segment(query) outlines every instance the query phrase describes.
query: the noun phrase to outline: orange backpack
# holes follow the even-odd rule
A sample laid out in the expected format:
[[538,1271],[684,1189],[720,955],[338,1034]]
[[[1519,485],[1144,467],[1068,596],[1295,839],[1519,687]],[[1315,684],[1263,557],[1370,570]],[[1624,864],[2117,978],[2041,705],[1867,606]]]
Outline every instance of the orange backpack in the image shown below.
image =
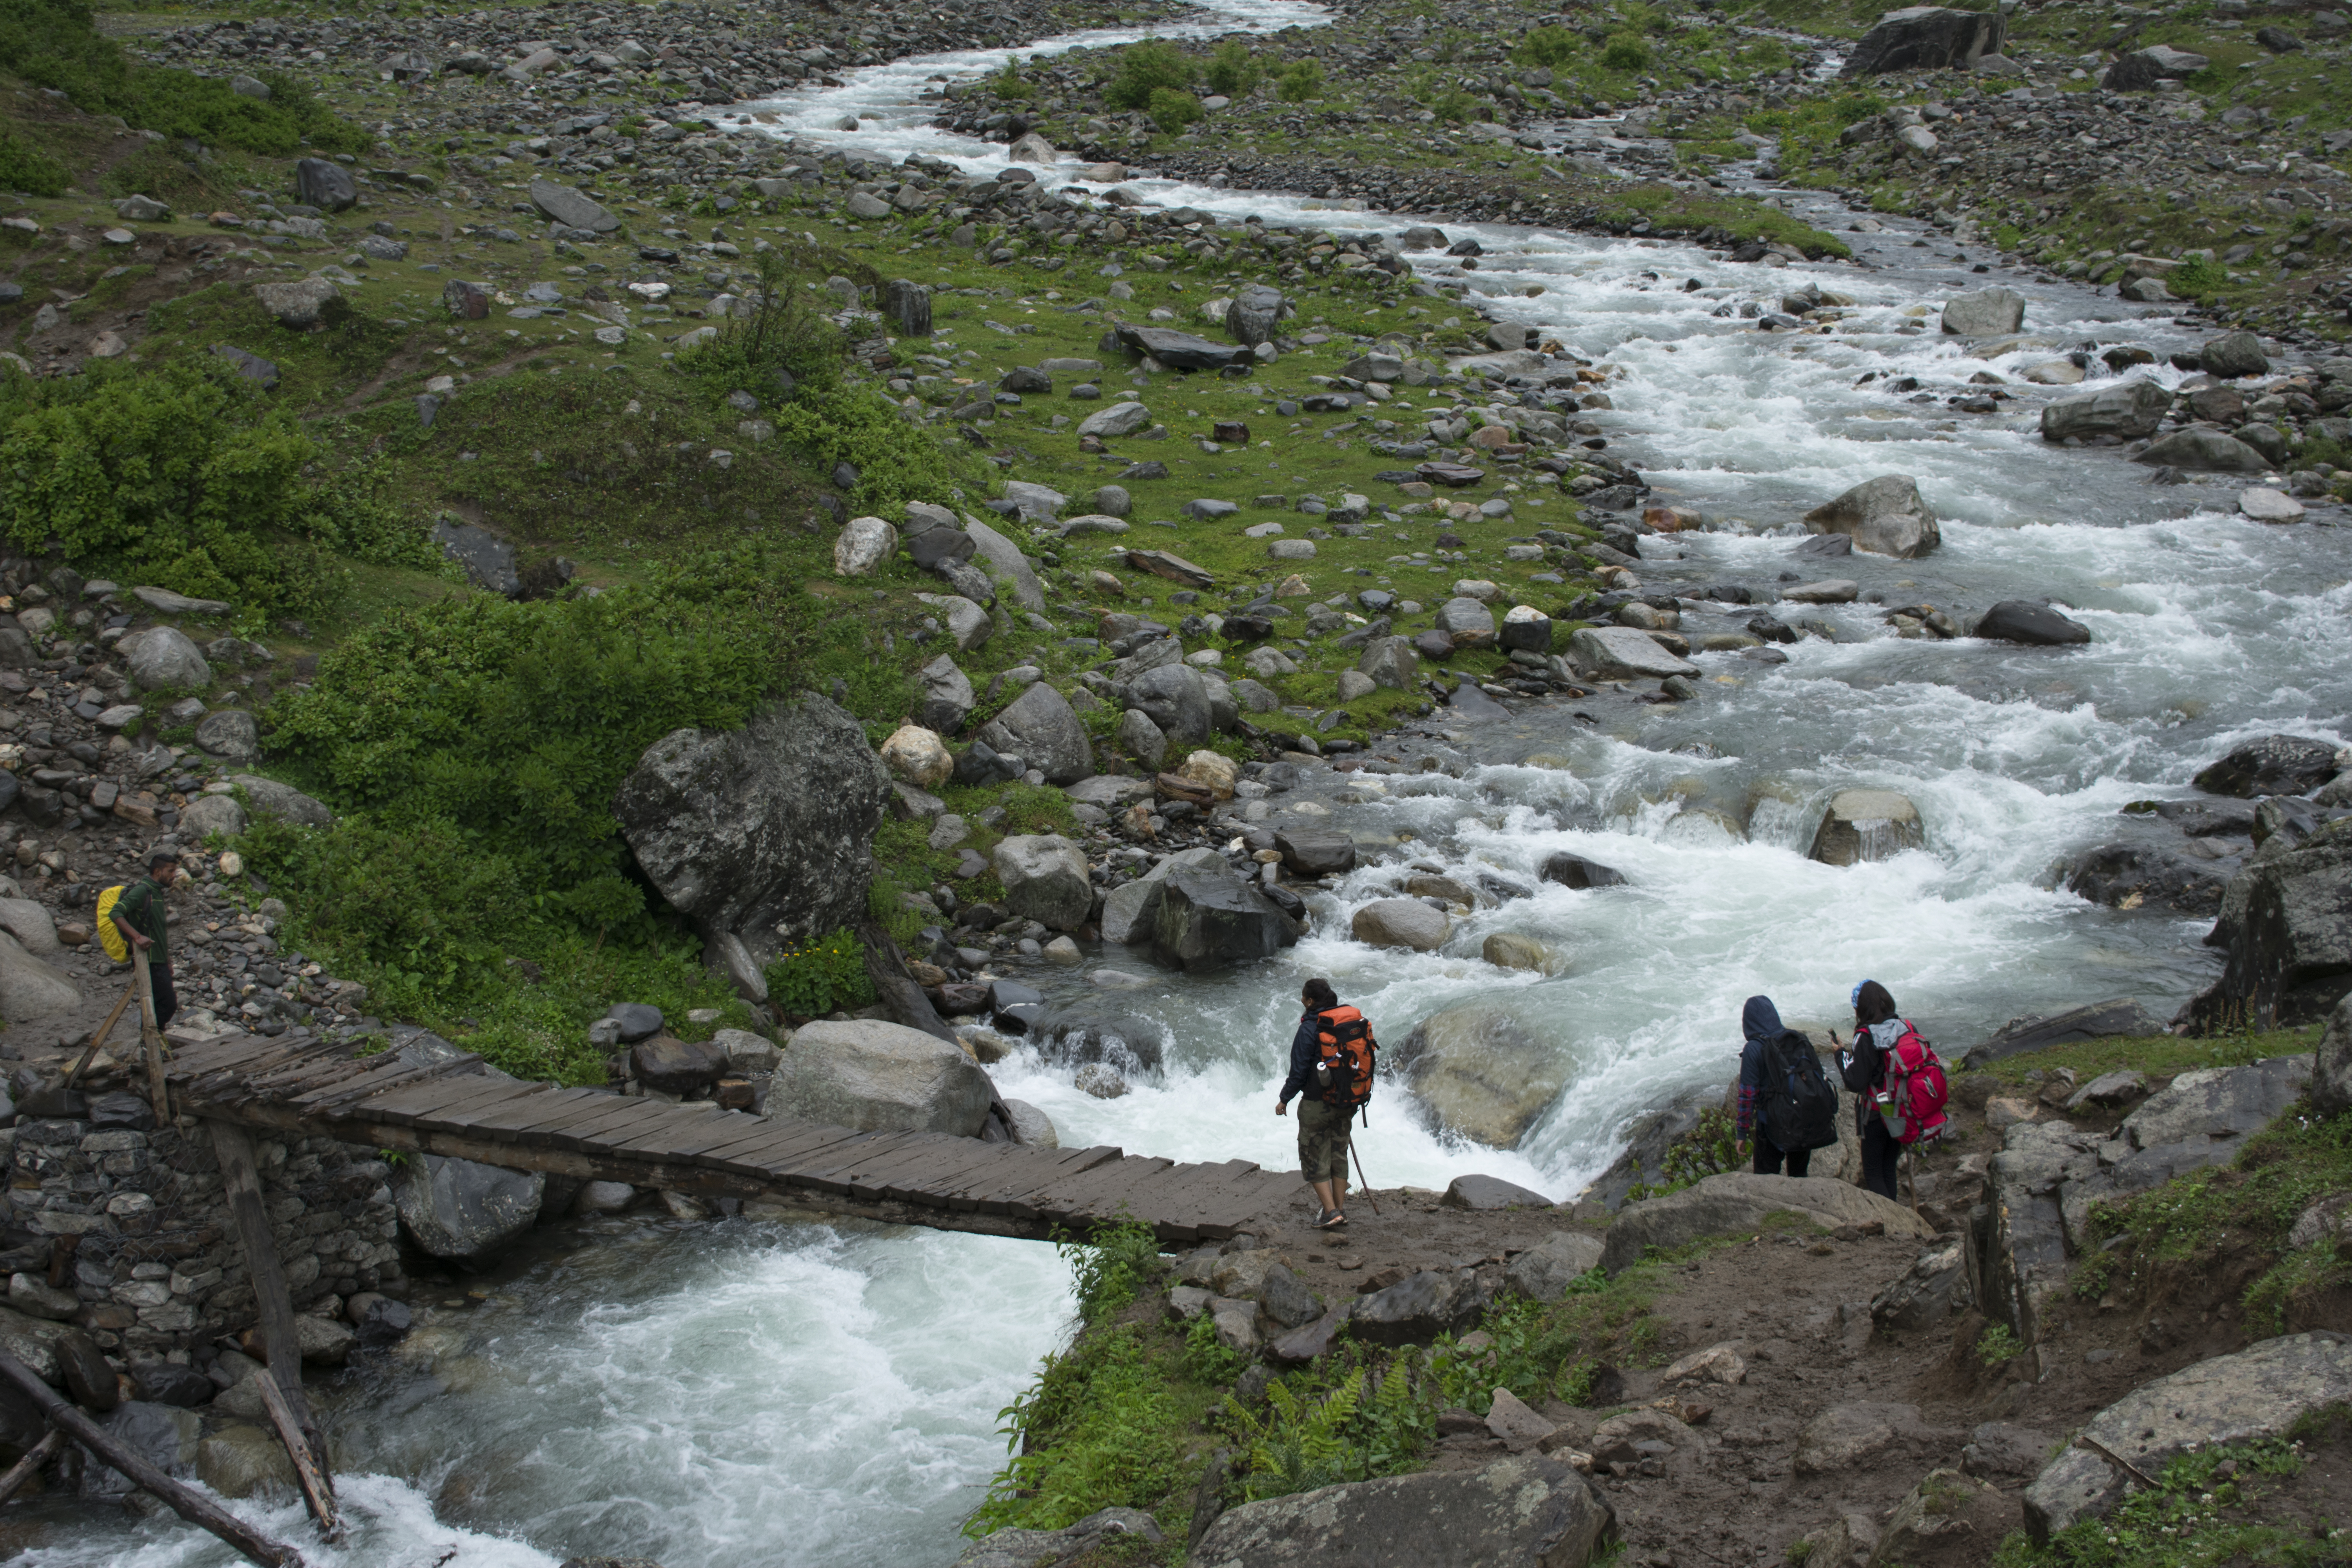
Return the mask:
[[1351,1113],[1366,1108],[1371,1090],[1377,1047],[1369,1023],[1358,1008],[1345,1005],[1318,1012],[1318,1097],[1324,1102]]

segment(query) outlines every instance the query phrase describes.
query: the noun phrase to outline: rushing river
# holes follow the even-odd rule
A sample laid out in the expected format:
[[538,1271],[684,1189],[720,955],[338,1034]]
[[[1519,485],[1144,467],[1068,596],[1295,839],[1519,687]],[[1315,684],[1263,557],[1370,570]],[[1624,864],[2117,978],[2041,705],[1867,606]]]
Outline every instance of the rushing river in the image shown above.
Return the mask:
[[[1623,871],[1630,887],[1576,893],[1553,886],[1461,922],[1446,953],[1406,958],[1344,942],[1348,913],[1393,875],[1368,867],[1318,903],[1318,932],[1280,961],[1223,978],[1164,978],[1117,1000],[1165,1030],[1169,1066],[1111,1102],[1077,1094],[1065,1071],[1020,1055],[995,1070],[1002,1090],[1045,1108],[1066,1139],[1189,1159],[1291,1162],[1290,1124],[1269,1114],[1301,975],[1326,973],[1394,1040],[1429,1012],[1472,998],[1503,1002],[1561,1055],[1570,1087],[1516,1152],[1446,1145],[1386,1093],[1360,1145],[1374,1183],[1433,1184],[1475,1169],[1567,1195],[1609,1163],[1627,1120],[1664,1096],[1728,1077],[1741,998],[1769,992],[1794,1023],[1836,1023],[1853,982],[1876,976],[1935,1038],[1961,1047],[2009,1017],[2129,993],[2166,1015],[2211,973],[2205,923],[2096,910],[2056,889],[2055,870],[2139,797],[2184,795],[2190,773],[2237,740],[2275,730],[2351,736],[2340,641],[2352,595],[2333,527],[2265,528],[2233,516],[2234,486],[2158,487],[2115,453],[2055,450],[2039,441],[2021,367],[2087,342],[2183,347],[2187,331],[2086,289],[1969,270],[1993,255],[1889,218],[1881,233],[1850,236],[1866,265],[1735,266],[1685,246],[1469,225],[1486,250],[1475,279],[1497,309],[1619,370],[1602,427],[1666,500],[1747,525],[1643,542],[1650,588],[1772,587],[1785,572],[1852,577],[1885,602],[1979,610],[2003,597],[2049,598],[2094,630],[2089,647],[2058,651],[1895,638],[1869,603],[1818,610],[1841,636],[1793,645],[1784,665],[1706,654],[1698,701],[1576,716],[1574,703],[1472,726],[1434,716],[1419,737],[1456,766],[1312,792],[1362,837],[1403,837],[1439,867],[1492,867],[1528,881],[1547,854],[1567,847]],[[942,1563],[1003,1451],[995,1417],[1066,1330],[1067,1275],[1047,1247],[980,1238],[732,1221],[690,1227],[631,1218],[506,1271],[480,1308],[431,1313],[404,1358],[347,1385],[332,1405],[353,1541],[340,1552],[315,1548],[295,1506],[239,1505],[322,1565],[550,1564],[576,1552],[648,1555],[673,1568]],[[925,84],[1000,67],[992,50],[866,68],[843,87],[751,106],[782,132],[895,159],[919,152],[992,172],[1004,150],[930,130]],[[1797,515],[1865,478],[1910,473],[1943,520],[1943,547],[1923,561],[1789,562]],[[51,1510],[33,1563],[148,1568],[228,1562],[216,1542],[174,1522]],[[1926,850],[1846,869],[1803,858],[1829,793],[1859,784],[1904,792],[1925,818]],[[2022,290],[2042,344],[1987,361],[1936,331],[1935,305],[1994,279]],[[1141,180],[1148,200],[1327,227],[1402,226],[1295,198]],[[1813,281],[1855,303],[1833,334],[1761,333],[1735,311]],[[1885,389],[1897,376],[1945,393],[1990,368],[2022,395],[2000,416],[1969,417]],[[1316,8],[1273,0],[1219,0],[1177,36],[1315,23]],[[1558,976],[1497,973],[1475,956],[1494,931],[1537,935],[1566,957]],[[1789,209],[1840,231],[1853,220],[1826,198],[1786,192]],[[1753,610],[1685,607],[1685,633],[1735,629]],[[1398,569],[1399,594],[1434,602],[1454,575]],[[1102,30],[1028,46],[1023,55],[1122,42],[1134,34]],[[1605,151],[1608,126],[1573,132]]]

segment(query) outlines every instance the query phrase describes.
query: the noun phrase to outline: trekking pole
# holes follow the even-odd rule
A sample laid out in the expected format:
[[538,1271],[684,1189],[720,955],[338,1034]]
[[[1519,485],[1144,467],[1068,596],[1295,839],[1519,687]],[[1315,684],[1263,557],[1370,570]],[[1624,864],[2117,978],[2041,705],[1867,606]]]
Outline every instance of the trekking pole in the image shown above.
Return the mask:
[[1376,1216],[1380,1216],[1381,1212],[1365,1177],[1360,1162],[1360,1155],[1355,1151],[1351,1138],[1350,1144],[1350,1154],[1355,1163],[1359,1177],[1360,1188],[1371,1206]]

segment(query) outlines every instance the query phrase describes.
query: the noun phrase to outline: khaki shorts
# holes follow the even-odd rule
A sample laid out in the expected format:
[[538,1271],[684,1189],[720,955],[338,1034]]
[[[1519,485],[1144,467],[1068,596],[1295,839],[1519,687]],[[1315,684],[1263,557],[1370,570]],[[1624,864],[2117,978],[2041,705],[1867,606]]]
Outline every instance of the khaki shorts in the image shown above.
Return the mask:
[[1307,1182],[1343,1182],[1347,1179],[1352,1113],[1314,1100],[1302,1098],[1297,1103],[1299,1155],[1303,1176]]

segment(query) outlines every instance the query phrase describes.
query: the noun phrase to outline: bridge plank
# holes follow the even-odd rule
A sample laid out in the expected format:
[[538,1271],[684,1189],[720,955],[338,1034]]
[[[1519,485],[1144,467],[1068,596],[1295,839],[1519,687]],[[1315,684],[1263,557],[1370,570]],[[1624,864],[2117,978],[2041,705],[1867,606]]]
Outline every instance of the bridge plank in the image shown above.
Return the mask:
[[679,1144],[689,1142],[705,1130],[705,1123],[726,1114],[707,1104],[694,1110],[682,1106],[665,1106],[663,1114],[646,1117],[647,1125],[625,1137],[605,1142],[604,1148],[611,1154],[667,1161],[680,1155]]
[[1075,1175],[1013,1202],[1011,1211],[1016,1219],[1048,1219],[1081,1217],[1107,1223],[1123,1201],[1129,1201],[1136,1189],[1175,1163],[1171,1160],[1129,1155],[1114,1165],[1099,1167]]
[[764,1175],[766,1162],[785,1157],[793,1151],[820,1146],[820,1140],[829,1134],[836,1140],[853,1135],[846,1130],[803,1122],[753,1119],[740,1136],[693,1155],[694,1163],[727,1170],[750,1170]]
[[473,1091],[413,1116],[408,1125],[425,1130],[465,1133],[471,1132],[474,1117],[495,1105],[541,1090],[542,1085],[509,1080],[492,1079]]
[[550,1101],[535,1109],[534,1120],[513,1130],[512,1142],[541,1147],[562,1147],[557,1137],[559,1131],[611,1112],[625,1101],[622,1096],[595,1089],[579,1088],[558,1091],[565,1097],[559,1102]]
[[503,1081],[480,1075],[454,1079],[439,1079],[391,1092],[367,1103],[364,1108],[368,1119],[402,1126],[412,1125],[417,1117],[474,1097],[485,1084]]
[[179,1047],[173,1058],[173,1067],[193,1077],[227,1068],[283,1048],[281,1039],[241,1034],[229,1037],[225,1040],[203,1046]]
[[[363,1083],[349,1083],[305,1094],[295,1102],[297,1109],[323,1115],[342,1115],[359,1101],[400,1087],[446,1075],[455,1068],[481,1059],[469,1054],[451,1061],[404,1067],[395,1053],[387,1052],[365,1059],[367,1081]],[[381,1070],[387,1064],[394,1070]]]
[[547,1135],[550,1142],[559,1150],[593,1155],[605,1152],[608,1137],[617,1137],[642,1116],[642,1100],[629,1097],[615,1095],[607,1097],[611,1104],[557,1124]]
[[1123,1152],[1115,1146],[1100,1146],[1086,1149],[1038,1152],[1051,1157],[1033,1172],[1018,1175],[984,1191],[968,1192],[963,1199],[950,1199],[950,1205],[990,1215],[1013,1215],[1013,1202],[1029,1194],[1041,1191],[1079,1173],[1123,1158]]
[[499,1142],[519,1142],[527,1131],[549,1117],[574,1103],[577,1096],[590,1091],[562,1089],[550,1084],[536,1084],[532,1092],[476,1115],[468,1113],[468,1124],[474,1134]]
[[[949,1176],[956,1172],[971,1168],[976,1158],[971,1148],[978,1141],[944,1134],[939,1141],[891,1154],[846,1173],[854,1195],[899,1199],[926,1182]],[[980,1145],[984,1149],[1003,1145]]]
[[948,1207],[950,1195],[973,1181],[1002,1177],[1016,1167],[1034,1163],[1026,1157],[1032,1152],[1014,1143],[979,1144],[976,1149],[943,1156],[930,1170],[903,1173],[893,1180],[884,1193],[885,1197],[941,1208]]
[[851,1186],[844,1174],[884,1153],[914,1146],[933,1135],[898,1132],[868,1134],[866,1141],[847,1145],[806,1163],[787,1173],[786,1180],[793,1185],[807,1187],[838,1196],[851,1196]]
[[835,1127],[809,1126],[780,1131],[775,1139],[727,1159],[727,1169],[747,1169],[765,1180],[781,1182],[804,1165],[855,1140],[867,1139],[874,1135]]
[[673,1155],[674,1161],[698,1162],[703,1153],[740,1141],[749,1131],[761,1126],[760,1119],[740,1111],[722,1110],[713,1119],[709,1129],[682,1142]]

